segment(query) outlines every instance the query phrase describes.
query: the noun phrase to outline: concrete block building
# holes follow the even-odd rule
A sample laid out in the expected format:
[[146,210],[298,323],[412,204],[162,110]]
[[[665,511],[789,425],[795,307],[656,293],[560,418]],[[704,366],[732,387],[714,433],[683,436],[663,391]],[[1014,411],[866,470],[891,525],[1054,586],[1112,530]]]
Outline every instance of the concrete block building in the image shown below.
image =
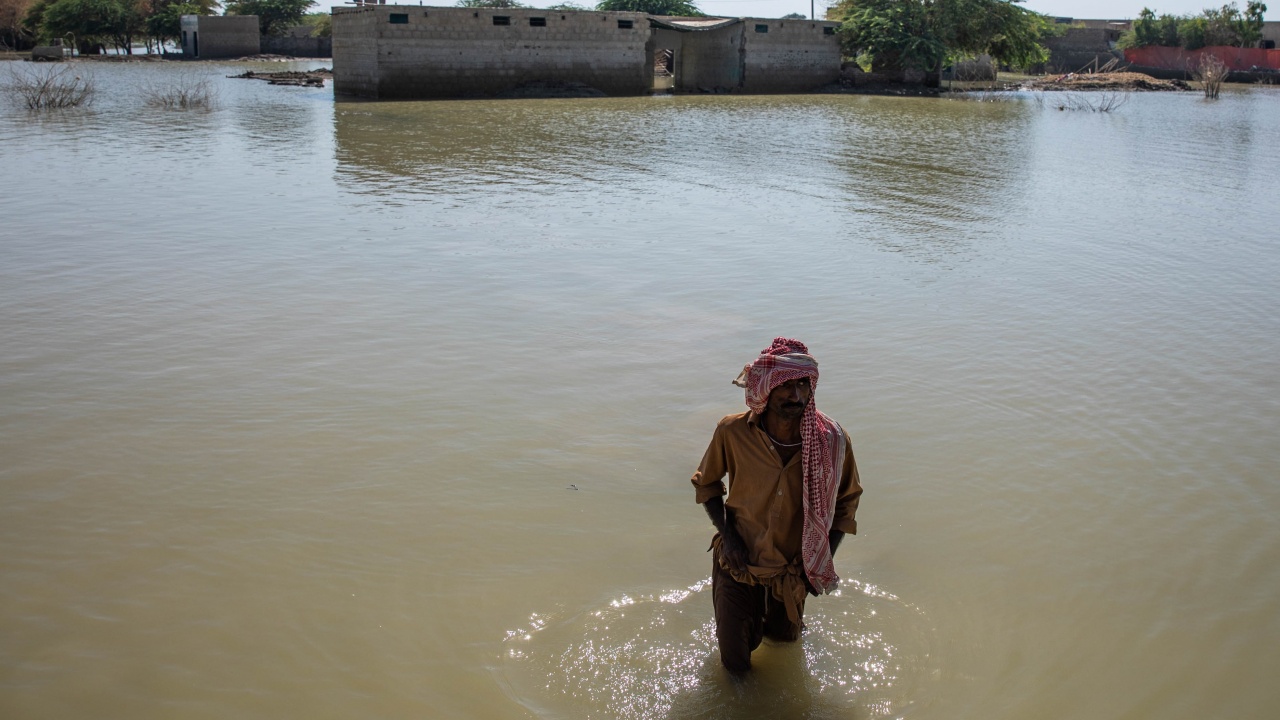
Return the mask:
[[711,90],[762,93],[807,91],[839,80],[840,50],[834,23],[796,20],[761,20],[745,18],[664,18],[629,12],[365,5],[333,9],[334,90],[338,94],[383,99],[419,99],[493,95],[532,83],[581,83],[611,95],[643,95],[655,87],[655,58],[659,58],[679,91]]
[[180,22],[184,57],[205,59],[246,56],[260,54],[260,32],[258,15],[228,16],[181,15]]
[[839,23],[792,19],[724,18],[683,18],[649,17],[653,36],[648,45],[650,59],[664,50],[670,51],[673,63],[674,88],[685,91],[735,91],[749,93],[780,93],[809,91],[838,81],[841,62],[841,52],[835,30]]

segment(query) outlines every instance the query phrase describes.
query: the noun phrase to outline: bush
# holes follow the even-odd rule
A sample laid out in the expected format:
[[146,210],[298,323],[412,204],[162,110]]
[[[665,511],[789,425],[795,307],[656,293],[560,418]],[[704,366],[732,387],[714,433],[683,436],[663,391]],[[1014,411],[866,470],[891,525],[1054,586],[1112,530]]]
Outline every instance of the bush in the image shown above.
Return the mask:
[[143,97],[146,104],[153,107],[171,110],[209,110],[215,105],[216,93],[209,79],[190,75],[182,75],[166,83],[148,83],[143,86]]
[[1047,105],[1052,108],[1061,111],[1077,111],[1107,113],[1117,110],[1128,102],[1130,94],[1105,92],[1099,93],[1083,93],[1061,92],[1051,93],[1052,98],[1047,98],[1044,92],[1035,95],[1035,103],[1041,107]]
[[3,88],[28,108],[34,110],[74,108],[91,104],[96,91],[92,75],[73,65],[33,65],[11,68],[9,80]]
[[1198,67],[1194,72],[1194,76],[1201,84],[1206,98],[1217,99],[1222,86],[1230,72],[1226,65],[1216,56],[1207,53],[1202,56]]

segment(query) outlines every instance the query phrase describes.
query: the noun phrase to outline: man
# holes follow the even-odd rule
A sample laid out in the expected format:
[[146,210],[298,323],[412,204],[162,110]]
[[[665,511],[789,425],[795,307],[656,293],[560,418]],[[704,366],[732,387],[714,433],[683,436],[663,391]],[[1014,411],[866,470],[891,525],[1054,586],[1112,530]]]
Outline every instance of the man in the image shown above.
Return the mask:
[[[751,669],[750,655],[764,637],[789,643],[799,638],[806,594],[829,593],[838,586],[832,556],[846,533],[856,533],[855,515],[862,490],[847,433],[833,420],[816,409],[814,397],[818,379],[818,364],[801,341],[778,337],[733,382],[744,389],[749,412],[723,417],[693,479],[697,502],[703,505],[718,533],[712,539],[713,562],[712,591],[721,661],[730,672],[740,673]],[[728,474],[728,495],[722,478]]]

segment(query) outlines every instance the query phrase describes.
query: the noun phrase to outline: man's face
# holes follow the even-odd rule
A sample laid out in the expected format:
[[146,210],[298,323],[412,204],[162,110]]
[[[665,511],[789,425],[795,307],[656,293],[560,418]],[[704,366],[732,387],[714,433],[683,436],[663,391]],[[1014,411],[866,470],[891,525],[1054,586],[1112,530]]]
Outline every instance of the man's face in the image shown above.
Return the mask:
[[770,393],[767,405],[768,412],[775,413],[777,417],[793,419],[802,416],[811,396],[812,390],[810,379],[806,377],[791,380],[776,386]]

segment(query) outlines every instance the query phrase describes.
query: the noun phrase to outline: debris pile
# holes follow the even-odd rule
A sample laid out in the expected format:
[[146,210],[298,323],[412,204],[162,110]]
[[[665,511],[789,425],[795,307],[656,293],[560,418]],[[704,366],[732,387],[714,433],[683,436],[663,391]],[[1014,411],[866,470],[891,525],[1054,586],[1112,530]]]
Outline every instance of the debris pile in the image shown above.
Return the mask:
[[311,87],[323,87],[326,79],[332,78],[332,70],[328,68],[321,68],[316,70],[304,71],[260,72],[248,71],[239,75],[227,76],[236,79],[254,79],[267,81],[270,85],[277,85]]
[[1160,80],[1145,74],[1133,72],[1108,72],[1100,73],[1053,75],[1030,81],[1022,85],[1020,89],[1039,91],[1074,91],[1095,90],[1118,91],[1177,91],[1190,89],[1186,82],[1181,80]]

